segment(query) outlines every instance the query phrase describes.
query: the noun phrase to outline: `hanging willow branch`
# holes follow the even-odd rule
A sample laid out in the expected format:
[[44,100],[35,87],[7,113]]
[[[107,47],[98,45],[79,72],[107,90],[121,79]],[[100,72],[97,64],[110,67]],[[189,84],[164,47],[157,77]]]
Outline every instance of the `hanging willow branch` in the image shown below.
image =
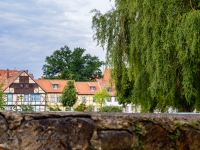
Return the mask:
[[[112,68],[112,77],[114,80],[117,92],[117,96],[120,103],[125,105],[131,102],[137,105],[141,105],[142,111],[150,112],[157,108],[158,108],[164,111],[169,107],[177,108],[182,111],[191,111],[195,108],[200,110],[200,68],[200,60],[198,56],[200,55],[200,27],[200,18],[199,1],[194,2],[186,0],[182,1],[180,6],[180,0],[176,1],[172,0],[142,0],[138,1],[128,0],[115,0],[115,8],[104,14],[97,11],[94,12],[93,21],[94,38],[100,46],[105,46],[107,53],[107,62]],[[194,11],[191,11],[191,7]]]

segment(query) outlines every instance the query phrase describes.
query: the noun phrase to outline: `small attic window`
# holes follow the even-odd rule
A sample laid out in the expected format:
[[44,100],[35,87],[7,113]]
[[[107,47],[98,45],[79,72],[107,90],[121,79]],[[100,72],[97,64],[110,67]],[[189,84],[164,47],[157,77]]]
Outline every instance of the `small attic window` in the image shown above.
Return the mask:
[[52,85],[53,90],[54,89],[58,89],[58,84],[60,84],[56,81],[52,80],[50,82]]
[[90,90],[93,91],[97,90],[96,89],[94,86],[90,86]]
[[52,84],[53,89],[58,89],[58,84]]
[[107,92],[112,92],[112,89],[111,88],[107,88]]
[[90,90],[91,91],[95,91],[96,90],[96,86],[94,82],[88,82],[88,83]]

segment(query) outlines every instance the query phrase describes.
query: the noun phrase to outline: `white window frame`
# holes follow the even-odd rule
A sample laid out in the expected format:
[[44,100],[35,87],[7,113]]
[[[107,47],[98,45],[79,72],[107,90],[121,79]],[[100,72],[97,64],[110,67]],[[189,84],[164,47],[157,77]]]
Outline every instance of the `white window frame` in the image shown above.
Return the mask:
[[82,103],[85,103],[86,101],[86,96],[82,96]]
[[54,89],[58,89],[58,84],[52,84],[52,88]]
[[90,86],[90,91],[95,91],[96,89],[96,87],[92,86]]
[[50,102],[53,103],[55,102],[55,95],[51,95],[50,98]]

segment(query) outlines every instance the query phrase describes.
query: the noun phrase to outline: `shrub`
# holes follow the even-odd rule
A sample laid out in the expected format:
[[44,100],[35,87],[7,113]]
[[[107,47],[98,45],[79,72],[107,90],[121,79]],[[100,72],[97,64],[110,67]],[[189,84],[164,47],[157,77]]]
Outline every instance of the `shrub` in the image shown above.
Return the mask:
[[75,108],[75,111],[84,111],[86,107],[85,103],[81,103],[78,107]]
[[93,112],[94,106],[92,105],[90,105],[86,107],[86,111],[89,112]]
[[61,110],[58,105],[57,103],[55,107],[50,107],[48,104],[47,107],[49,110],[50,111],[61,111]]
[[101,108],[100,111],[101,112],[122,112],[122,108],[117,106],[105,106]]
[[34,107],[29,104],[25,105],[26,104],[23,104],[20,106],[22,112],[23,111],[34,111],[33,108]]

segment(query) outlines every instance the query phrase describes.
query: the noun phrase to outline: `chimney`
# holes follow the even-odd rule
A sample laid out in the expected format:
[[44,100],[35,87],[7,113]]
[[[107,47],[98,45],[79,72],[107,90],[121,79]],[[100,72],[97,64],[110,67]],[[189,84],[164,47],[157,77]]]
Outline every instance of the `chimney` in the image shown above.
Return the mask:
[[7,69],[7,80],[9,77],[9,69]]
[[41,79],[44,79],[43,75],[42,77],[41,75]]
[[26,70],[27,75],[28,74],[28,70]]
[[33,80],[34,78],[33,74],[29,74],[29,75]]

